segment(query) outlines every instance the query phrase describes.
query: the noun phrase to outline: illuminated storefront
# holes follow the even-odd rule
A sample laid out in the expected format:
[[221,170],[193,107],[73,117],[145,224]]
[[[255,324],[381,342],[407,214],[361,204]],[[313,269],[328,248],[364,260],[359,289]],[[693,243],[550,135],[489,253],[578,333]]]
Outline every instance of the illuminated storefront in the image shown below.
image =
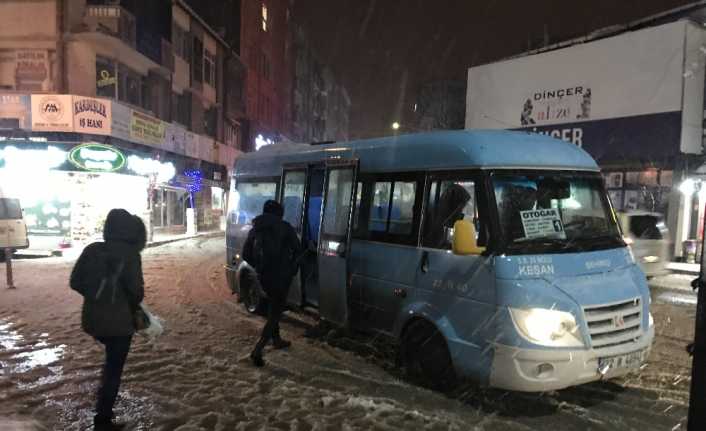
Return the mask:
[[189,183],[178,180],[177,168],[187,165],[189,161],[174,155],[159,159],[133,150],[95,142],[72,143],[44,141],[35,137],[31,140],[11,140],[0,136],[0,181],[3,193],[18,197],[22,203],[33,248],[53,249],[74,245],[81,245],[101,237],[104,218],[110,209],[119,207],[141,216],[153,233],[163,229],[178,233],[187,231],[186,216],[188,206]]

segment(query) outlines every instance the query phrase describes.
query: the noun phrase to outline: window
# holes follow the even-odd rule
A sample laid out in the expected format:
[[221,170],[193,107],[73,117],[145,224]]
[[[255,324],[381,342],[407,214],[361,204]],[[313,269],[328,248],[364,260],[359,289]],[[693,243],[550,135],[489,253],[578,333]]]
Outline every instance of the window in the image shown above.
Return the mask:
[[262,28],[263,31],[267,32],[268,28],[268,11],[267,7],[264,2],[263,4],[262,2],[261,14],[261,18]]
[[285,179],[282,204],[284,208],[284,214],[283,219],[289,223],[299,232],[301,231],[301,225],[306,175],[304,171],[290,171],[285,174]]
[[22,219],[22,212],[19,199],[0,198],[0,219],[4,220],[11,219]]
[[211,187],[211,206],[212,210],[223,210],[224,206],[224,200],[223,198],[224,194],[224,190],[219,187]]
[[204,55],[203,42],[194,36],[193,41],[193,62],[192,60],[193,67],[193,71],[192,76],[194,81],[199,82],[203,82],[204,76],[203,71],[204,63],[203,59]]
[[443,179],[431,181],[425,216],[425,227],[422,244],[426,247],[445,249],[451,249],[451,243],[454,223],[459,220],[466,220],[474,223],[477,231],[481,231],[478,221],[478,211],[476,203],[475,182],[470,180]]
[[215,88],[216,82],[216,56],[206,49],[204,52],[204,81]]
[[190,120],[191,116],[191,100],[190,93],[184,91],[184,94],[175,94],[174,96],[176,111],[175,117],[175,121],[191,129],[191,124]]
[[395,182],[375,182],[373,189],[372,200],[368,224],[369,231],[374,232],[382,232],[397,235],[408,235],[412,233],[414,222],[414,207],[416,195],[416,182],[406,182],[399,181]]
[[172,42],[174,50],[174,54],[186,61],[190,61],[191,55],[191,50],[189,40],[189,35],[188,31],[179,26],[176,22],[172,22]]
[[358,181],[357,187],[355,203],[354,218],[353,231],[357,231],[359,226],[360,213],[361,209],[361,204],[363,192],[363,183]]
[[346,236],[350,212],[351,194],[353,171],[348,168],[330,170],[329,177],[329,185],[326,194],[325,208],[323,226],[323,232],[330,235],[342,236]]
[[143,97],[142,93],[145,87],[143,83],[144,79],[141,75],[125,66],[120,63],[118,71],[119,85],[118,84],[119,96],[119,100],[126,102],[135,106],[142,106]]
[[277,185],[275,181],[269,182],[242,182],[237,185],[237,192],[234,197],[233,211],[229,216],[233,223],[242,224],[249,224],[257,216],[261,214],[265,201],[276,199]]
[[217,129],[217,110],[215,106],[208,108],[204,113],[204,131],[207,136],[215,137]]
[[496,174],[493,178],[494,191],[500,224],[506,245],[510,251],[520,253],[557,251],[566,252],[579,250],[589,251],[622,245],[617,226],[606,199],[602,179],[599,175],[583,175],[559,173],[545,173],[534,172],[525,174]]
[[115,62],[104,57],[96,56],[96,95],[99,97],[104,97],[114,99],[116,96],[116,88],[117,84],[116,67]]

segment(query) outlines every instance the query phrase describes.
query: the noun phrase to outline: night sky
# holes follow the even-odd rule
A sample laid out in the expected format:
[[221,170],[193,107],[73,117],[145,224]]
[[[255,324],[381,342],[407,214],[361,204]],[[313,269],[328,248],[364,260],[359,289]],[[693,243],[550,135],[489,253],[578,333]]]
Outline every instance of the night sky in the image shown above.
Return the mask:
[[331,65],[340,81],[346,86],[353,102],[351,117],[351,137],[367,137],[391,134],[390,125],[396,119],[404,123],[404,111],[410,113],[419,85],[423,82],[440,79],[465,79],[468,66],[489,62],[540,47],[545,40],[553,43],[587,34],[597,29],[632,21],[693,2],[686,0],[540,0],[529,1],[509,0],[482,1],[473,0],[296,0],[294,17],[305,29],[311,42],[323,61]]

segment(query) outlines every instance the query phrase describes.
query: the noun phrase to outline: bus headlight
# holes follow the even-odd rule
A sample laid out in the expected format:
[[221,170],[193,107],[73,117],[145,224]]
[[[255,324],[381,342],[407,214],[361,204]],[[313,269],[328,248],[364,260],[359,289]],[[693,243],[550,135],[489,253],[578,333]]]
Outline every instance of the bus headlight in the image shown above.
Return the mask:
[[513,321],[521,334],[530,341],[537,344],[556,347],[584,347],[579,328],[573,315],[562,311],[538,308],[524,309],[518,309],[509,307]]

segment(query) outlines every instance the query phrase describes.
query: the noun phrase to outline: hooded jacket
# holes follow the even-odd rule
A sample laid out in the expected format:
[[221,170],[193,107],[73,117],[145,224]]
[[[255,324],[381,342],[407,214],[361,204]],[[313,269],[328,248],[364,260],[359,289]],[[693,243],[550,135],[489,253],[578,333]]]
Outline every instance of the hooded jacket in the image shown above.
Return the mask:
[[146,242],[145,226],[139,218],[122,209],[115,209],[110,211],[106,220],[103,233],[104,241],[91,244],[84,249],[73,269],[70,282],[72,287],[79,291],[85,273],[99,270],[92,266],[90,256],[96,252],[106,253],[109,264],[118,274],[115,285],[115,290],[111,292],[110,301],[97,301],[85,295],[82,310],[82,327],[85,332],[95,337],[128,336],[134,334],[133,312],[144,298],[144,285],[140,253]]
[[265,213],[253,219],[253,226],[248,235],[243,248],[243,259],[251,265],[255,260],[253,247],[256,235],[263,234],[280,245],[278,256],[270,256],[270,260],[263,262],[262,269],[257,273],[261,284],[267,295],[281,295],[286,296],[290,284],[297,270],[297,259],[301,251],[300,241],[293,227],[278,215]]

